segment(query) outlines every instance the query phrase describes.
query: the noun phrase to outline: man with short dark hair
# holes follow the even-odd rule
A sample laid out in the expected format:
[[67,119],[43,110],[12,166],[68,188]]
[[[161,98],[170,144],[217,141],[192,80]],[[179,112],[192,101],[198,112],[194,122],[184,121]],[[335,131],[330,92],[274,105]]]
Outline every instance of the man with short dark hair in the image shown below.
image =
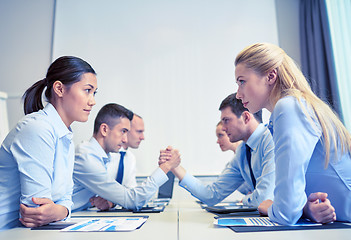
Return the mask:
[[198,179],[189,174],[180,165],[171,171],[180,179],[180,185],[187,190],[194,196],[208,205],[214,205],[221,201],[236,190],[241,184],[246,183],[249,187],[251,193],[247,194],[242,200],[243,204],[257,207],[262,201],[273,198],[273,192],[275,181],[274,146],[272,137],[269,131],[261,122],[261,113],[252,114],[243,106],[240,100],[236,99],[236,94],[231,94],[221,103],[220,107],[223,129],[227,134],[231,142],[244,141],[238,146],[236,154],[233,160],[228,163],[223,171],[215,182],[206,186],[201,183]]
[[144,139],[144,122],[141,116],[134,113],[131,123],[130,131],[128,131],[127,136],[127,141],[122,144],[122,147],[118,153],[111,154],[112,169],[114,169],[116,174],[120,172],[122,176],[119,178],[122,185],[129,188],[137,187],[136,176],[136,160],[135,155],[131,152],[129,148],[135,149],[139,148],[140,144]]
[[72,211],[84,210],[91,206],[95,206],[101,210],[106,210],[112,207],[116,204],[128,209],[138,210],[154,196],[160,186],[168,180],[167,174],[170,170],[179,165],[180,161],[180,157],[177,150],[171,150],[172,154],[169,161],[159,164],[159,166],[147,180],[140,186],[132,188],[128,188],[121,185],[109,170],[110,152],[118,152],[122,145],[127,142],[127,134],[130,128],[130,122],[132,119],[133,113],[122,106],[115,104],[106,104],[99,112],[95,120],[93,137],[88,142],[84,142],[78,145],[76,149],[73,177],[74,181],[73,201],[74,205]]

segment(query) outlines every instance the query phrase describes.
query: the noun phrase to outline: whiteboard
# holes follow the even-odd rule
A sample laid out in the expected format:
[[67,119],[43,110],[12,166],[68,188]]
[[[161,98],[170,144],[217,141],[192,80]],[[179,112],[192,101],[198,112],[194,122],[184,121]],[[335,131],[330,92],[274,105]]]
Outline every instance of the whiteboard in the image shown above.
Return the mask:
[[178,0],[131,0],[127,1],[115,0],[57,0],[54,32],[53,59],[63,55],[71,55],[78,56],[89,62],[98,73],[98,93],[96,97],[97,103],[87,123],[73,123],[74,138],[75,144],[92,136],[94,118],[99,109],[106,103],[115,102],[125,106],[143,117],[145,124],[145,139],[137,150],[132,149],[137,159],[137,175],[149,175],[157,166],[159,150],[170,145],[180,150],[182,157],[182,165],[193,174],[218,174],[232,157],[233,153],[222,153],[216,143],[215,127],[220,118],[219,106],[222,100],[237,89],[234,79],[234,58],[241,49],[250,44],[257,42],[270,42],[278,45],[275,0],[227,0]]

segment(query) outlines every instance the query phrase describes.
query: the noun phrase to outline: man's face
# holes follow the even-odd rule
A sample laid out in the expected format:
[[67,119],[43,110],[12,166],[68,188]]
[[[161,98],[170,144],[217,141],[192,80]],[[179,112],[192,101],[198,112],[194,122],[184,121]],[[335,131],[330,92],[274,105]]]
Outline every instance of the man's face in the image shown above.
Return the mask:
[[134,148],[134,149],[138,148],[142,140],[144,140],[144,124],[143,119],[135,115],[134,116],[131,122],[131,129],[128,133],[128,139],[126,144],[124,144],[128,147]]
[[230,107],[229,106],[221,110],[221,116],[223,128],[222,128],[227,134],[230,140],[231,143],[236,142],[244,139],[245,128],[245,124],[242,116],[238,117],[232,112]]
[[127,134],[130,128],[130,120],[124,117],[119,119],[121,121],[112,128],[107,127],[105,142],[105,149],[106,153],[113,152],[118,152],[122,145],[123,144],[127,142]]

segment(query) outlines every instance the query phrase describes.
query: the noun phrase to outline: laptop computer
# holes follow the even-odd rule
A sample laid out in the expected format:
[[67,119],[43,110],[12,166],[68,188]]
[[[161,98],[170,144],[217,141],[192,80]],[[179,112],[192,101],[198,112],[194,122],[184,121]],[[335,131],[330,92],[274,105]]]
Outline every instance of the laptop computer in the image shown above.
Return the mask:
[[172,172],[168,172],[167,175],[169,179],[168,180],[168,181],[161,186],[159,188],[158,195],[158,199],[171,199],[173,195],[174,180],[175,178],[174,174]]
[[173,195],[174,180],[175,178],[174,174],[171,172],[167,172],[168,179],[164,184],[159,187],[157,198],[152,199],[144,206],[141,209],[133,211],[138,213],[143,212],[162,212],[164,209],[169,203]]
[[241,204],[227,204],[229,205],[209,206],[205,207],[206,210],[210,212],[224,214],[222,213],[227,213],[244,212],[252,212],[257,211],[257,207],[250,206]]
[[164,211],[165,208],[169,203],[173,195],[173,189],[175,176],[172,172],[168,172],[167,177],[168,175],[168,180],[164,184],[159,187],[157,198],[150,199],[145,206],[144,206],[138,210],[132,210],[117,206],[114,208],[107,211],[126,212],[132,211],[134,213],[158,213]]

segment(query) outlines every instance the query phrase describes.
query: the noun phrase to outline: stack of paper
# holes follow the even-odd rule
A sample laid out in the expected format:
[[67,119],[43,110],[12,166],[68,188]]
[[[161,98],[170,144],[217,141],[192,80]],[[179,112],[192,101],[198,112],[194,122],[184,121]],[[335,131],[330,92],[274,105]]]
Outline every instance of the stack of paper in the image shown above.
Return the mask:
[[90,219],[73,225],[63,229],[60,231],[79,232],[85,232],[96,231],[100,232],[101,231],[105,232],[116,231],[132,231],[138,228],[145,223],[148,217],[149,216],[142,216],[138,217],[124,217],[104,218],[100,218]]
[[[225,218],[219,218],[214,220],[214,224],[216,225],[223,226],[281,226],[281,225],[271,221],[268,217],[256,217],[248,218],[250,217],[244,218],[227,218],[223,217]],[[322,224],[320,224],[311,222],[307,220],[300,220],[293,226],[317,226]]]

